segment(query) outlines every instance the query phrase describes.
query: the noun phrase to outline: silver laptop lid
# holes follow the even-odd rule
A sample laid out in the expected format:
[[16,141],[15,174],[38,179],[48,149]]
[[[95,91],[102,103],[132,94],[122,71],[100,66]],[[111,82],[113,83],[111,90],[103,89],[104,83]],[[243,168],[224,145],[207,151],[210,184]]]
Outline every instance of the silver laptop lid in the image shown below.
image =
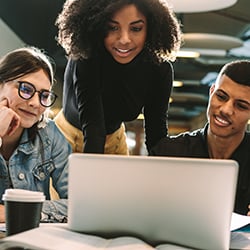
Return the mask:
[[170,242],[192,247],[206,249],[228,249],[230,237],[230,224],[234,203],[238,169],[237,162],[230,160],[219,160],[188,158],[104,155],[84,154],[72,154],[69,158],[69,199],[68,210],[69,228],[75,231],[100,235],[107,238],[127,235],[139,237],[152,244]]

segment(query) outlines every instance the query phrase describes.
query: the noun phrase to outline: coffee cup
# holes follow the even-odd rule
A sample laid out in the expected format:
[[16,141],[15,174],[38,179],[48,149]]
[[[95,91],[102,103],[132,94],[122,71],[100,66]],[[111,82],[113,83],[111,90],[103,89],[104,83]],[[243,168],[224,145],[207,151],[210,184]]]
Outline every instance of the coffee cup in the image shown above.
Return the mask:
[[3,195],[2,199],[4,202],[5,209],[6,231],[6,236],[8,236],[28,230],[38,227],[40,222],[42,207],[45,197],[42,192],[25,190],[21,189],[6,189]]

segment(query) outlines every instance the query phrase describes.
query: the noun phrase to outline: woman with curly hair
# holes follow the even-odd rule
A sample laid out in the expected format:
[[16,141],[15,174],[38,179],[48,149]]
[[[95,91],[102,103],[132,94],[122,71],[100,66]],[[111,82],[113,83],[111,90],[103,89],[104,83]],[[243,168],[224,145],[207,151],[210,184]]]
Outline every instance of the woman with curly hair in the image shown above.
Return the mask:
[[181,43],[181,33],[179,24],[174,14],[164,1],[156,0],[66,0],[62,10],[57,19],[56,24],[59,30],[58,35],[58,42],[65,50],[69,57],[65,72],[63,96],[63,108],[54,120],[71,144],[74,152],[124,154],[128,154],[125,131],[123,122],[135,120],[139,114],[143,111],[147,150],[151,149],[161,138],[167,136],[167,115],[169,98],[171,93],[173,77],[173,70],[171,62],[174,60]]

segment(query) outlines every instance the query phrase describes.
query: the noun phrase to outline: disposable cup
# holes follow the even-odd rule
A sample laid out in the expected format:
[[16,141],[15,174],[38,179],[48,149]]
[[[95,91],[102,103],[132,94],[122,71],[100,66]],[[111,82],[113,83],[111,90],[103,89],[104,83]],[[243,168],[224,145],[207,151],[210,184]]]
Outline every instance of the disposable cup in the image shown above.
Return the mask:
[[42,192],[32,191],[20,189],[6,189],[4,194],[2,198],[4,202],[5,208],[6,232],[6,236],[8,236],[28,230],[38,227],[40,222],[42,207],[45,197]]

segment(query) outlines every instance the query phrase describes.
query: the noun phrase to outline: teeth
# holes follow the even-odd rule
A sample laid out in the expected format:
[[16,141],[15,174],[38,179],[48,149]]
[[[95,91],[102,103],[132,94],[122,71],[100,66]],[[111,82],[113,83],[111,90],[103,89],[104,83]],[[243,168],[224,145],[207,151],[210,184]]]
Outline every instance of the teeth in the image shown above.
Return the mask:
[[122,53],[126,53],[130,50],[116,49],[120,52]]
[[220,122],[224,124],[229,124],[229,122],[224,120],[225,119],[221,119],[221,118],[217,116],[216,119]]

